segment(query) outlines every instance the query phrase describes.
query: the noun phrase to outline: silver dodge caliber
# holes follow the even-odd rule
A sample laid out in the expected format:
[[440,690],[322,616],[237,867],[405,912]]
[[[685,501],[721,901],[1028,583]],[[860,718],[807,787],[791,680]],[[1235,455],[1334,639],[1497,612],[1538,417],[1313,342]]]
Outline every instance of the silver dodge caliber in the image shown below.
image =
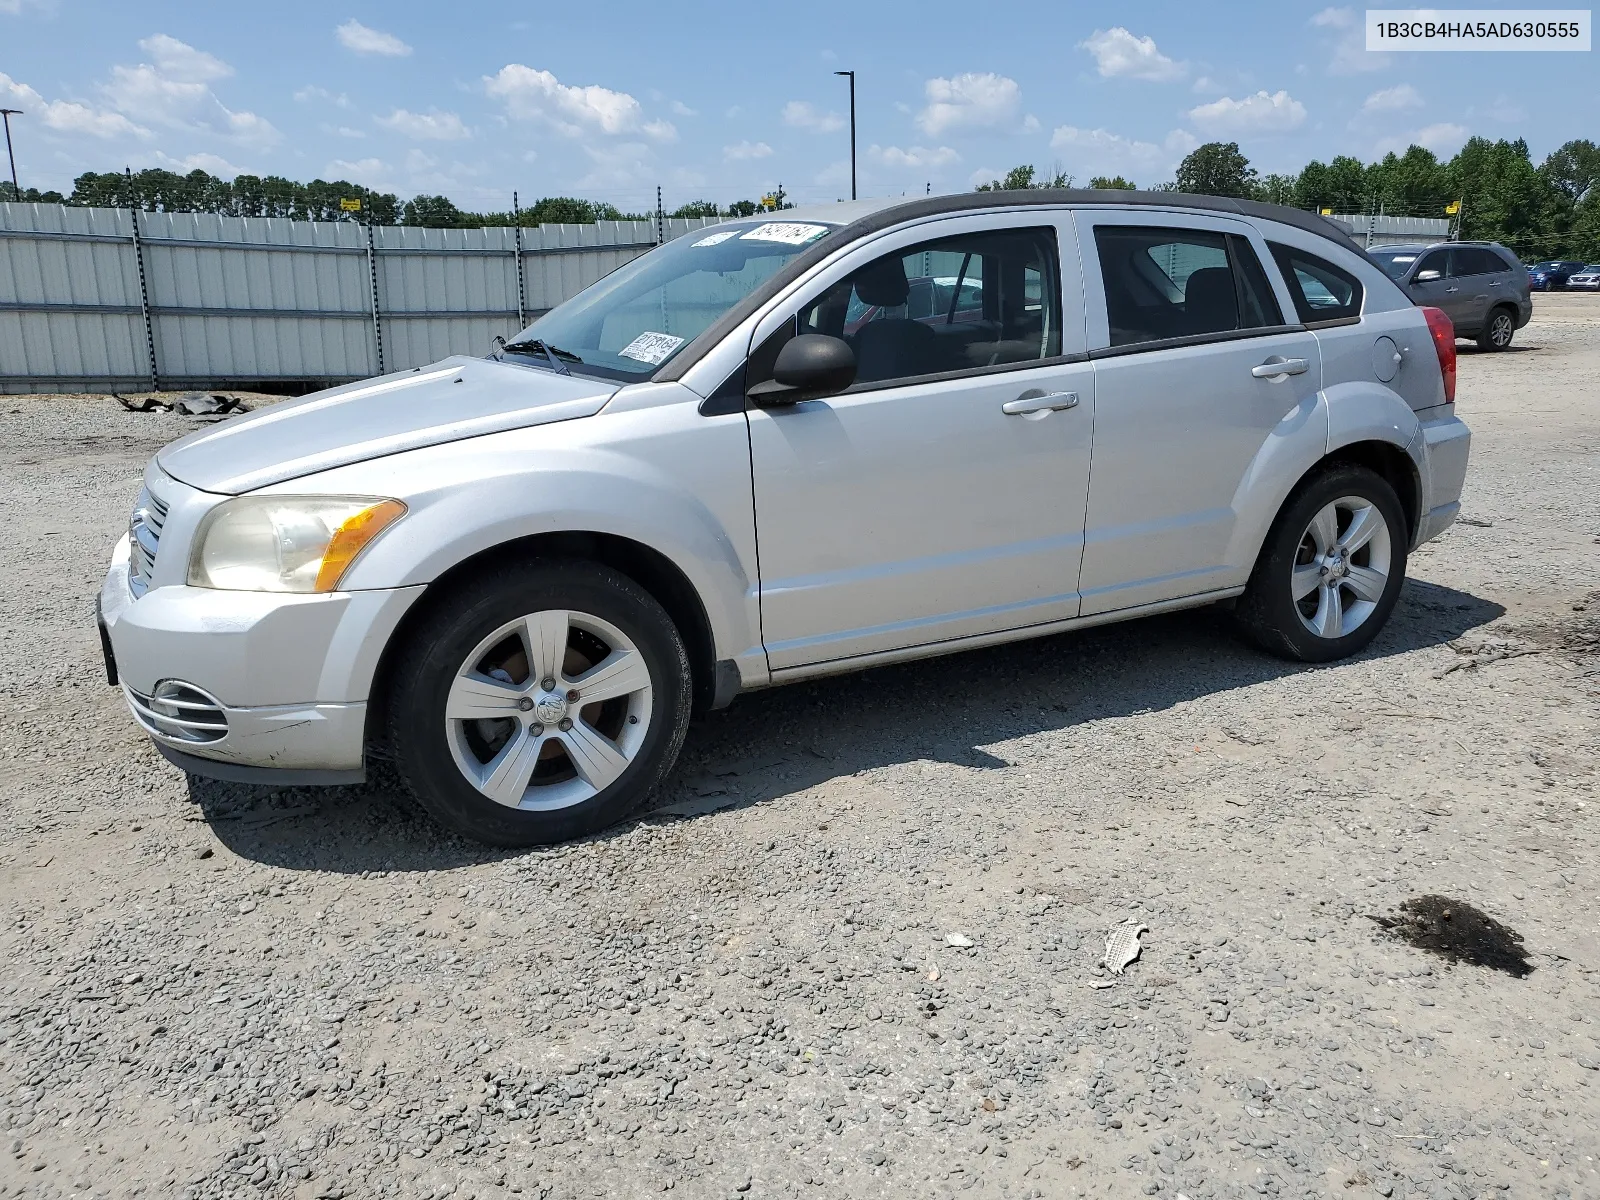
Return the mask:
[[1334,660],[1367,646],[1394,608],[1409,551],[1455,519],[1471,435],[1454,413],[1455,333],[1442,311],[1418,307],[1336,227],[1316,216],[1263,204],[1163,193],[1025,191],[799,209],[710,227],[647,253],[545,315],[485,359],[460,357],[310,396],[191,434],[157,454],[99,598],[109,672],[162,754],[191,774],[283,785],[359,782],[371,755],[389,756],[418,800],[446,826],[484,842],[523,846],[592,833],[633,811],[672,767],[692,713],[727,705],[740,691],[1219,601],[1232,601],[1241,629],[1269,652],[1304,661]]

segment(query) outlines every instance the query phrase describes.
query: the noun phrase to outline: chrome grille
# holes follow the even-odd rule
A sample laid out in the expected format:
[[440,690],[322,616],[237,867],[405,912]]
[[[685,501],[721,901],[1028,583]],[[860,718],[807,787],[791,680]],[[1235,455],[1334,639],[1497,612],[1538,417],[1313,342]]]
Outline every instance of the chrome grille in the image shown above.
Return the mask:
[[129,524],[130,546],[129,575],[129,588],[133,595],[142,596],[148,588],[153,572],[161,534],[168,512],[168,505],[155,496],[146,488],[142,488]]
[[152,695],[145,695],[125,685],[124,690],[134,716],[148,732],[169,740],[191,743],[211,743],[219,741],[228,734],[228,718],[219,703],[197,687],[177,680],[164,680],[157,684]]

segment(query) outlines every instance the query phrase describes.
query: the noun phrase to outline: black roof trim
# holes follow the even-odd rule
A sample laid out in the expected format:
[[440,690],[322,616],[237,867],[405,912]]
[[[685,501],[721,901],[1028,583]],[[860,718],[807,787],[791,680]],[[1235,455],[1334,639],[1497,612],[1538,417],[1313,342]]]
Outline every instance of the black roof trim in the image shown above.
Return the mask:
[[653,382],[677,381],[747,317],[810,268],[845,245],[895,225],[927,217],[999,208],[1052,208],[1099,205],[1189,209],[1262,218],[1289,225],[1327,239],[1371,261],[1363,248],[1340,226],[1316,213],[1250,200],[1172,192],[1078,189],[1024,189],[966,193],[920,198],[880,209],[844,226],[809,247],[726,312],[651,376]]

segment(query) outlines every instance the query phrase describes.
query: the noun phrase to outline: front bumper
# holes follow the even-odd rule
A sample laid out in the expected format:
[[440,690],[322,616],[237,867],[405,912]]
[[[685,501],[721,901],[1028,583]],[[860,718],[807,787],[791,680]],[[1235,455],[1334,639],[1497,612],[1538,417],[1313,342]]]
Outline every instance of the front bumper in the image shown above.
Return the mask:
[[[228,764],[272,773],[278,782],[337,782],[356,778],[362,769],[367,702],[381,652],[422,587],[313,595],[230,592],[176,585],[154,587],[136,599],[128,587],[128,540],[119,543],[100,594],[100,615],[132,714],[165,754],[171,751],[204,764]],[[193,689],[164,704],[156,696],[161,684],[179,682]],[[289,778],[281,772],[343,775],[344,779]]]

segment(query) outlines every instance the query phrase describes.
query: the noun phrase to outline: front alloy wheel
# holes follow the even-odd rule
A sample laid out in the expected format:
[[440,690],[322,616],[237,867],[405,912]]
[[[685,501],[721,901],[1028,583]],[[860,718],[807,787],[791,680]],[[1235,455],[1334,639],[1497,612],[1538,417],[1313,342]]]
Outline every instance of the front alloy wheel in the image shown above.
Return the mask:
[[659,603],[631,579],[595,563],[535,560],[481,572],[433,593],[396,648],[388,705],[389,742],[400,775],[420,804],[445,826],[474,839],[503,846],[537,845],[593,834],[637,810],[670,769],[683,743],[690,714],[690,668],[681,635]]
[[650,727],[653,690],[644,657],[624,632],[594,614],[547,609],[510,621],[483,639],[458,668],[445,707],[446,736],[456,765],[470,784],[489,799],[511,808],[542,810],[565,808],[589,800],[619,780],[642,746]]

